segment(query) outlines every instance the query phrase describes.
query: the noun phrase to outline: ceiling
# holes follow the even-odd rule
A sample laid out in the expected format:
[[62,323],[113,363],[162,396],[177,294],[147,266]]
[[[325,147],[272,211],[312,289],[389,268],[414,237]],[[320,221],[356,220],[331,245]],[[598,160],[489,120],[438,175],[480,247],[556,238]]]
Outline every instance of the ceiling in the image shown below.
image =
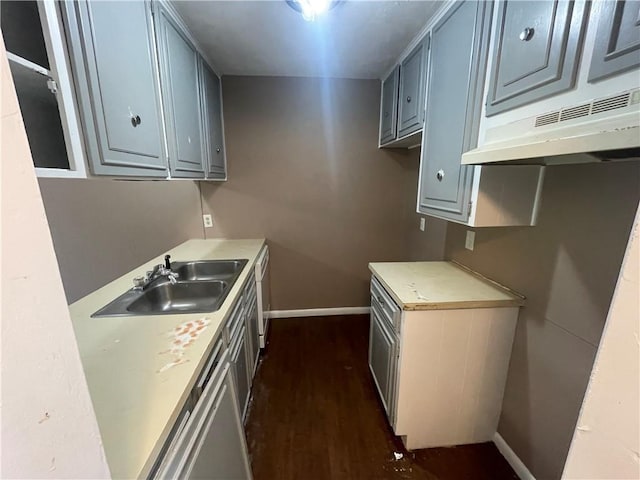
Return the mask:
[[339,5],[314,22],[307,22],[283,0],[244,1],[209,1],[177,0],[174,5],[205,53],[215,64],[220,75],[305,76],[353,78],[379,78],[386,72],[439,7],[440,2],[420,0],[384,1],[349,0]]

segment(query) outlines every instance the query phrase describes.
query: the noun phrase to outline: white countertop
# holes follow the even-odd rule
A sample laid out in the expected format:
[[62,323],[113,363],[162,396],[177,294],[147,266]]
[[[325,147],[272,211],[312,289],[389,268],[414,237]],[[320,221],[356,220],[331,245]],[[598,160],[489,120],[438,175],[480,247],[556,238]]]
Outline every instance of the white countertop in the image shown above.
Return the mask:
[[524,297],[455,263],[442,261],[438,262],[391,262],[369,263],[369,269],[382,284],[402,310],[425,310],[522,306],[524,302]]
[[[72,304],[70,311],[83,366],[111,473],[113,478],[143,478],[147,476],[175,421],[202,367],[230,312],[230,307],[238,296],[247,277],[253,274],[255,262],[264,243],[264,239],[250,240],[190,240],[176,247]],[[173,261],[185,261],[209,259],[249,259],[247,263],[220,309],[211,313],[148,316],[91,318],[90,315],[132,287],[132,277],[141,276],[155,264],[162,263],[166,253],[171,255]],[[179,324],[207,318],[208,324],[195,341],[185,348],[176,365],[169,365],[179,357],[169,351],[174,337],[170,335]]]

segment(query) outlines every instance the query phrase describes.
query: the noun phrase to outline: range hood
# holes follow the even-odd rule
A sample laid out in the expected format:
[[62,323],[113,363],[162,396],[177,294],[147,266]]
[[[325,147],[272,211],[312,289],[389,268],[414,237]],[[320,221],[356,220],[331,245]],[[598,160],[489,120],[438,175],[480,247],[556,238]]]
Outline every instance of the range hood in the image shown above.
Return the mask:
[[462,164],[489,164],[499,162],[537,164],[556,164],[581,163],[624,158],[640,158],[640,89],[633,89],[588,102],[570,106],[488,129],[481,146],[462,155]]

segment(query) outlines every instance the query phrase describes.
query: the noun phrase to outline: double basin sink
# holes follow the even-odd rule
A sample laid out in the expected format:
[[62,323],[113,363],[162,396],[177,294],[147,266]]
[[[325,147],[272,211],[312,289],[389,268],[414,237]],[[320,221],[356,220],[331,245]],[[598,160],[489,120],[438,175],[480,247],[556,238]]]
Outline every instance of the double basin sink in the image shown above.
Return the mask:
[[173,283],[167,276],[161,276],[149,282],[142,288],[132,288],[93,314],[91,317],[123,316],[152,315],[213,312],[219,309],[248,261],[246,258],[238,260],[224,260],[172,262],[171,271],[177,277]]

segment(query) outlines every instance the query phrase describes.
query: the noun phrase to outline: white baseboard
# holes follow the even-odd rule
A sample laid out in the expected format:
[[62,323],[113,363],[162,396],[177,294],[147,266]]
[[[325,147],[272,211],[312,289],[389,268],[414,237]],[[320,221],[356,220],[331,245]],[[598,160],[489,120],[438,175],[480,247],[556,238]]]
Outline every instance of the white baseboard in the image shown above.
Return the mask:
[[338,307],[336,308],[299,309],[297,310],[276,310],[268,312],[269,318],[280,318],[303,317],[326,316],[368,314],[370,311],[370,307]]
[[506,442],[498,432],[495,432],[493,439],[494,443],[500,452],[510,465],[521,480],[537,480]]

